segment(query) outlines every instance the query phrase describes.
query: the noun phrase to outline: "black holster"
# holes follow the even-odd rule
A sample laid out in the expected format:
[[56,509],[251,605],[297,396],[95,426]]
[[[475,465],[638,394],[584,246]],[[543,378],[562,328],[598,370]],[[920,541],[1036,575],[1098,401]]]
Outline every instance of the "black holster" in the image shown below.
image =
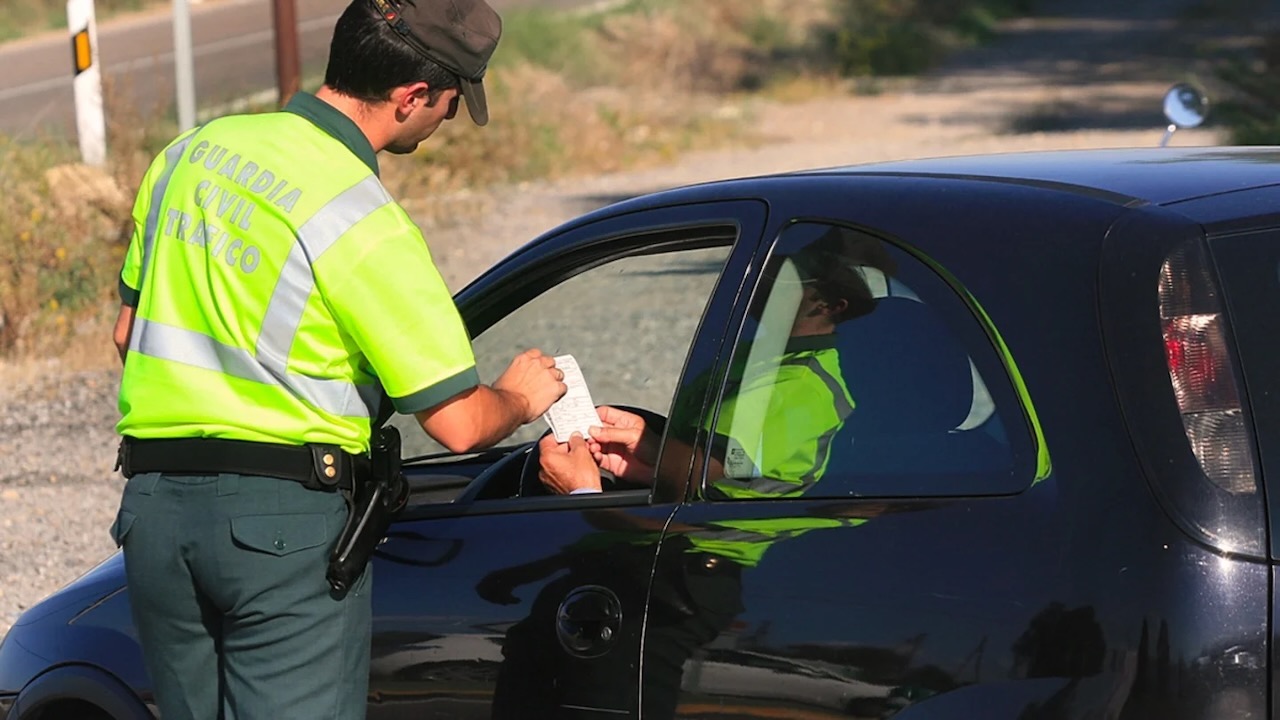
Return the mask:
[[401,445],[399,431],[389,426],[375,430],[371,445],[369,469],[367,473],[359,473],[355,476],[352,491],[345,494],[349,510],[347,520],[330,554],[326,576],[331,587],[339,592],[349,589],[360,577],[378,545],[383,540],[392,521],[408,502],[409,486],[401,471]]

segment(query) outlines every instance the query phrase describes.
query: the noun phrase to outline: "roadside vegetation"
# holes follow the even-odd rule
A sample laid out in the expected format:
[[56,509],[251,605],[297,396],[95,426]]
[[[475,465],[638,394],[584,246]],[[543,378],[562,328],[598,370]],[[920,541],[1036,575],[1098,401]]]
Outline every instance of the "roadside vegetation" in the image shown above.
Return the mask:
[[1233,94],[1222,103],[1220,111],[1221,118],[1231,129],[1232,143],[1242,145],[1280,145],[1280,28],[1266,36],[1258,48],[1223,61],[1219,66],[1218,77],[1232,89]]
[[[450,215],[448,192],[493,184],[611,171],[669,161],[688,149],[753,141],[746,129],[753,98],[797,99],[822,93],[860,91],[875,77],[918,73],[956,47],[986,39],[1000,17],[1030,10],[1028,0],[633,0],[587,14],[528,9],[504,14],[504,38],[488,81],[492,121],[482,132],[463,121],[448,124],[413,156],[383,158],[383,179],[395,197],[419,199],[407,204],[418,216]],[[59,138],[17,141],[0,137],[0,357],[100,354],[106,325],[114,315],[117,271],[128,241],[133,193],[147,165],[177,131],[171,117],[141,117],[107,88],[109,166],[100,170],[77,164],[75,143]],[[59,0],[5,0],[0,6],[0,30],[46,26]],[[98,0],[99,12],[138,7],[148,0]]]
[[[66,0],[1,0],[0,5],[0,42],[34,33],[66,27]],[[151,5],[164,4],[164,0],[95,0],[95,15],[99,21],[119,13],[139,10]]]
[[[1180,19],[1189,52],[1199,58],[1207,69],[1202,78],[1187,78],[1193,82],[1207,86],[1211,101],[1209,121],[1227,127],[1229,142],[1238,145],[1280,145],[1280,14],[1272,0],[1201,0],[1189,8]],[[1234,32],[1214,33],[1215,26],[1230,28]]]
[[990,39],[999,20],[1009,16],[1029,14],[1033,9],[1034,0],[994,0],[976,1],[936,0],[841,0],[835,4],[835,20],[824,32],[827,47],[841,74],[856,76],[905,75],[926,70],[955,48]]

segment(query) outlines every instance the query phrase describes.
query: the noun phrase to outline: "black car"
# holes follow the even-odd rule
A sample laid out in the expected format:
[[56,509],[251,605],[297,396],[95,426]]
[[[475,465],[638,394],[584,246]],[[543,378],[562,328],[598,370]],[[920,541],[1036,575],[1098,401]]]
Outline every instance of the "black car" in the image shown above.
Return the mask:
[[[473,336],[482,377],[491,378],[523,347],[576,356],[596,402],[630,408],[663,436],[651,486],[607,482],[603,494],[552,496],[539,483],[535,443],[546,427],[528,426],[503,449],[457,457],[432,447],[410,417],[392,420],[403,427],[414,498],[376,553],[370,718],[598,718],[1195,719],[1276,718],[1274,571],[1279,560],[1280,395],[1280,149],[1199,148],[1068,152],[922,160],[720,182],[625,200],[566,224],[513,253],[456,297]],[[7,720],[135,719],[149,717],[150,685],[140,658],[119,554],[21,616],[0,647],[0,718]],[[810,389],[788,397],[778,361],[804,311],[806,274],[793,269],[805,248],[833,236],[875,251],[847,263],[863,282],[868,306],[836,328],[828,372],[851,400],[836,422],[811,435],[822,403]],[[808,446],[802,483],[758,460],[788,443]],[[743,401],[747,385],[769,397]]]

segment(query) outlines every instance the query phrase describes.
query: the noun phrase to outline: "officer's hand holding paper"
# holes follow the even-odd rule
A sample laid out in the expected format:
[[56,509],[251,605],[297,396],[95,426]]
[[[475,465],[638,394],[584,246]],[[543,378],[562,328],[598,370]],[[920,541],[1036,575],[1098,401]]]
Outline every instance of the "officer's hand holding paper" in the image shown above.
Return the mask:
[[544,416],[558,443],[567,443],[574,432],[580,433],[584,439],[590,438],[589,427],[600,425],[600,419],[580,368],[572,355],[561,355],[554,358],[556,368],[563,372],[567,392],[553,404]]

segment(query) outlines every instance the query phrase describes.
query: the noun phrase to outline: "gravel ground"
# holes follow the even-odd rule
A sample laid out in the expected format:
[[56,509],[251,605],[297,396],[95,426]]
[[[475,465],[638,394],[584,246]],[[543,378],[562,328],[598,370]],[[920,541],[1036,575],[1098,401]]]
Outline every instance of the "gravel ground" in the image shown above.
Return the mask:
[[[723,107],[725,113],[744,113],[765,141],[753,148],[690,154],[668,167],[553,183],[533,183],[433,199],[431,206],[456,208],[450,226],[423,225],[449,286],[457,288],[518,245],[561,222],[613,200],[661,188],[721,178],[904,158],[1026,150],[1156,145],[1164,128],[1158,105],[1164,89],[1190,69],[1164,20],[1175,0],[1137,0],[1127,4],[1078,0],[1051,3],[1044,18],[1009,24],[999,44],[965,55],[924,81],[871,96],[840,96],[787,104],[753,101]],[[108,556],[114,549],[107,533],[123,483],[114,472],[117,370],[69,370],[64,361],[0,368],[0,397],[7,411],[0,421],[0,452],[8,460],[0,469],[0,634],[4,633],[23,610]],[[1221,141],[1214,129],[1178,133],[1172,144],[1205,145]]]

